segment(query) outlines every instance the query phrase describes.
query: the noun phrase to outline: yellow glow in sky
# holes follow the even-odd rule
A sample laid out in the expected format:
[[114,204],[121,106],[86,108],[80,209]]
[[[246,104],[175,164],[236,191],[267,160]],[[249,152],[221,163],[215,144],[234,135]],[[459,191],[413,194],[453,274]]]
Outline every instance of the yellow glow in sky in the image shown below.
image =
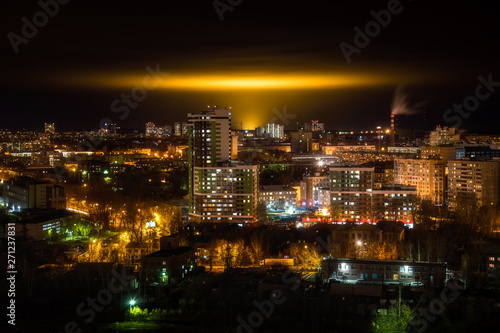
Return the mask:
[[[359,75],[311,74],[298,73],[290,74],[254,74],[242,73],[244,74],[222,75],[213,75],[171,74],[158,78],[159,85],[155,88],[170,89],[193,90],[215,90],[280,89],[328,89],[381,84],[390,84],[395,81],[385,77],[373,75]],[[98,75],[86,76],[80,76],[75,79],[78,84],[111,87],[131,87],[143,85],[144,78],[146,74],[126,75],[110,75],[102,76]],[[155,82],[150,79],[151,85]]]

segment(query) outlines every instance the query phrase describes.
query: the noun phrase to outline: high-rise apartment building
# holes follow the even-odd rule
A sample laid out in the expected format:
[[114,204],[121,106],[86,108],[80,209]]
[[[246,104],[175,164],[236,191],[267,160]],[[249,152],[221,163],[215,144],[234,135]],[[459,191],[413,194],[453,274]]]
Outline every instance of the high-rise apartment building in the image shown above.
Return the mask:
[[500,204],[500,195],[499,191],[500,185],[500,161],[448,161],[448,191],[449,207],[451,210],[455,209],[457,198],[461,195],[468,195],[475,194],[478,200],[478,205],[497,206]]
[[272,138],[279,139],[283,139],[284,137],[284,125],[279,124],[275,124],[270,123],[266,125],[268,126],[267,127],[266,131],[269,137]]
[[385,186],[379,189],[374,189],[374,167],[342,166],[330,168],[331,190],[331,213],[332,217],[337,218],[367,220],[375,220],[379,219],[392,220],[410,220],[412,217],[413,202],[416,191],[415,187],[393,186]]
[[147,122],[146,124],[146,128],[145,133],[146,137],[151,137],[155,136],[156,131],[155,126],[156,125],[152,122]]
[[174,135],[180,137],[182,134],[182,126],[181,122],[174,122]]
[[460,140],[460,136],[456,134],[456,129],[452,128],[437,126],[435,130],[430,132],[430,145],[432,146],[443,145],[447,145],[452,144]]
[[55,124],[53,123],[45,123],[44,126],[44,130],[46,134],[55,134]]
[[231,125],[231,111],[226,109],[212,109],[195,114],[191,113],[188,114],[188,122],[190,126],[188,133],[188,143],[190,150],[190,162],[195,167],[200,167],[217,166],[221,163],[230,161],[230,147]]
[[231,111],[227,109],[220,109],[214,108],[196,114],[188,113],[189,179],[189,215],[193,222],[216,222],[249,223],[253,222],[257,207],[258,187],[258,165],[231,165]]
[[193,199],[190,206],[190,217],[193,221],[202,222],[218,222],[249,223],[253,222],[257,207],[258,189],[258,165],[241,165],[239,166],[203,167],[195,167],[193,171],[192,195]]
[[446,161],[431,159],[395,159],[394,164],[394,183],[409,186],[415,186],[417,190],[417,195],[424,199],[432,200],[437,205],[445,205],[447,197],[446,172]]
[[188,123],[184,122],[183,122],[181,124],[181,136],[183,137],[187,137],[188,133]]

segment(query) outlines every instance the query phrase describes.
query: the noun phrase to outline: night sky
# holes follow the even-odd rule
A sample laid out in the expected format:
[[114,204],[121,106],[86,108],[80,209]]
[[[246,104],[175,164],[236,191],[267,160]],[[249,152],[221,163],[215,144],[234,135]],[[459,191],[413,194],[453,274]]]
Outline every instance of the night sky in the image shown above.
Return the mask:
[[[96,129],[102,119],[109,119],[123,128],[143,128],[147,120],[163,125],[186,120],[186,113],[203,110],[207,105],[232,106],[234,127],[255,128],[275,119],[286,107],[288,129],[294,128],[294,123],[320,119],[328,129],[374,129],[377,125],[388,126],[392,101],[399,90],[398,100],[405,101],[400,109],[413,114],[398,116],[398,126],[431,128],[437,124],[454,125],[443,120],[443,113],[455,103],[462,103],[467,96],[474,95],[479,76],[492,75],[493,81],[500,81],[498,12],[493,1],[456,2],[401,1],[397,14],[392,14],[390,23],[373,36],[367,46],[352,54],[348,64],[339,45],[342,41],[354,46],[355,26],[364,31],[366,24],[374,19],[370,12],[386,9],[391,1],[289,1],[233,0],[234,9],[224,13],[222,22],[212,1],[94,1],[72,0],[60,7],[57,13],[25,44],[18,45],[19,53],[15,53],[8,36],[10,32],[21,36],[22,16],[33,22],[33,15],[41,9],[37,1],[2,0],[0,7],[2,39],[1,48],[1,128],[42,130],[44,122],[55,122],[57,130]],[[460,125],[459,129],[497,132],[500,90],[480,102],[479,107]],[[125,116],[124,112],[113,112],[112,103],[123,94],[129,94],[135,86],[141,86],[148,67],[167,73],[157,87],[147,91],[147,96]]]

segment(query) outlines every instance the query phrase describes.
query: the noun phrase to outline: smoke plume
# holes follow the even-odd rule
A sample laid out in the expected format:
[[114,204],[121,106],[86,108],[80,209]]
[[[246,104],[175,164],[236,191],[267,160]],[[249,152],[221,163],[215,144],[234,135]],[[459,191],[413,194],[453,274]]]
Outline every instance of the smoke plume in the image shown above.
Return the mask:
[[411,100],[410,95],[407,90],[403,85],[399,85],[394,94],[391,110],[391,114],[398,115],[411,115],[416,114],[422,112],[425,105],[425,101],[421,101],[417,102]]

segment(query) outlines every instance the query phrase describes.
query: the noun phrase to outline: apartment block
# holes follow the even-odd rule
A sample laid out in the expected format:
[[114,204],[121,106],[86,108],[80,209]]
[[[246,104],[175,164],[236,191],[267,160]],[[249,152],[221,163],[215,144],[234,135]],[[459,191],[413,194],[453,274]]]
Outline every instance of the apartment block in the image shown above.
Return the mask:
[[475,194],[478,200],[479,205],[496,206],[500,205],[500,195],[499,191],[500,185],[500,161],[462,161],[448,161],[448,191],[449,207],[453,210],[456,206],[457,197],[461,195],[468,195]]
[[398,185],[386,185],[376,189],[374,187],[374,181],[375,167],[364,167],[351,166],[347,167],[330,167],[331,189],[331,213],[334,218],[375,220],[379,219],[392,220],[410,220],[413,207],[413,202],[417,191],[414,187]]
[[432,200],[437,205],[445,205],[447,196],[446,193],[447,188],[446,183],[446,162],[441,160],[433,159],[395,159],[394,164],[394,183],[409,186],[415,186],[417,191],[417,195],[423,198]]
[[285,209],[289,207],[296,207],[297,201],[297,190],[291,187],[284,186],[280,185],[268,185],[260,188],[259,195],[259,202],[263,202],[268,208],[277,209]]
[[190,209],[190,217],[193,221],[200,222],[219,222],[242,223],[250,223],[254,221],[254,217],[257,209],[258,187],[258,165],[247,166],[209,167],[194,167],[193,196]]

